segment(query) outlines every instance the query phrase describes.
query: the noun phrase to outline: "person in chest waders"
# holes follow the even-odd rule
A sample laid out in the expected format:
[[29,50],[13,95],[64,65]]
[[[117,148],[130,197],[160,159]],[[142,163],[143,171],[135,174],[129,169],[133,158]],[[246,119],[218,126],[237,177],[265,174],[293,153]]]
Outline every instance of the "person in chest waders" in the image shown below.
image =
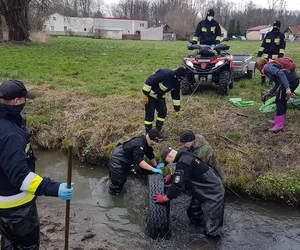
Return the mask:
[[172,177],[166,178],[168,187],[166,195],[158,194],[154,195],[153,200],[157,203],[163,203],[178,197],[183,192],[184,192],[192,196],[191,202],[187,210],[187,214],[192,224],[196,226],[204,225],[204,231],[206,235],[214,237],[216,236],[220,236],[223,224],[224,210],[224,202],[225,190],[221,179],[214,170],[203,162],[192,153],[185,150],[181,150],[178,152],[170,147],[168,147],[161,150],[161,158],[167,163],[176,163],[176,168],[175,173]]
[[26,99],[33,99],[37,96],[31,92],[28,92],[23,83],[17,80],[6,80],[0,86],[0,235],[2,235],[1,244],[1,250],[38,250],[40,242],[40,224],[35,201],[38,196],[49,196],[58,197],[64,200],[70,200],[73,196],[74,192],[73,188],[67,189],[67,183],[59,183],[54,181],[49,178],[44,178],[34,173],[36,157],[35,159],[30,143],[31,134],[26,129],[24,117],[22,114]]

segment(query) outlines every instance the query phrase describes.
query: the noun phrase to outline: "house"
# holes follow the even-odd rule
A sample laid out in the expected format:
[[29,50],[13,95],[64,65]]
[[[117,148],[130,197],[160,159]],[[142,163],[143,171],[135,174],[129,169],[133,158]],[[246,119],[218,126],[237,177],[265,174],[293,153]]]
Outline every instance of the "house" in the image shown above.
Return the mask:
[[159,27],[151,27],[147,29],[141,30],[140,35],[141,33],[141,40],[161,40],[172,41],[176,40],[176,36],[175,32],[173,32],[169,26],[170,25],[164,24],[166,25],[162,25]]
[[47,20],[44,22],[44,26],[43,28],[45,32],[51,35],[73,35],[82,36],[97,37],[113,39],[122,39],[125,33],[127,35],[132,35],[139,34],[141,30],[148,28],[148,21],[144,20],[133,19],[117,18],[100,18],[96,17],[92,18],[72,17],[67,17],[56,13],[49,16]]
[[292,27],[288,27],[284,32],[285,38],[289,41],[300,41],[300,25]]
[[221,37],[223,38],[227,38],[228,37],[228,33],[226,29],[221,25],[220,24],[221,32]]
[[260,25],[262,26],[257,26],[250,28],[246,30],[246,36],[247,40],[263,40],[265,36],[268,32],[272,30],[273,27],[270,25]]

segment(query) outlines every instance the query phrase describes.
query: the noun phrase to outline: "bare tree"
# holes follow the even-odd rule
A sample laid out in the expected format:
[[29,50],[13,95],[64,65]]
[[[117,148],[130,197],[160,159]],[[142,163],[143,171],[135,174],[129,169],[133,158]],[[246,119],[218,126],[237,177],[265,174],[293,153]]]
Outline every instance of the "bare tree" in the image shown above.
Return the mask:
[[91,12],[91,2],[93,1],[89,0],[79,0],[79,4],[82,14],[83,17],[89,17]]
[[4,38],[3,40],[4,37],[3,36],[3,28],[2,15],[0,15],[0,42],[3,42]]

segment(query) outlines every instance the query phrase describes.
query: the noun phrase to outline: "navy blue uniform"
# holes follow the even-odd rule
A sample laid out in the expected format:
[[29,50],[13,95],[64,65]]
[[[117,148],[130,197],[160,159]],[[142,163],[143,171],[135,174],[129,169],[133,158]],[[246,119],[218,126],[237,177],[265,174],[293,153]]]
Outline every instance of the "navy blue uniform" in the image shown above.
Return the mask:
[[192,224],[200,224],[203,218],[204,221],[205,233],[209,235],[215,236],[220,234],[220,230],[223,224],[224,208],[224,200],[225,190],[223,186],[222,181],[217,173],[210,167],[203,162],[192,153],[185,150],[178,151],[178,153],[174,162],[177,163],[175,173],[172,178],[172,184],[168,189],[166,195],[169,200],[178,197],[183,192],[184,192],[192,196],[191,202],[187,212]]
[[180,112],[180,81],[175,75],[173,70],[165,69],[160,69],[147,79],[144,85],[142,90],[144,94],[148,96],[148,102],[145,106],[145,121],[146,133],[150,130],[154,121],[155,110],[157,111],[157,115],[156,128],[160,131],[162,127],[167,114],[167,108],[165,99],[165,95],[167,92],[171,92],[171,95],[175,112]]
[[147,141],[145,136],[141,136],[139,137],[135,137],[117,146],[113,152],[109,160],[110,181],[110,185],[109,189],[111,194],[116,195],[121,192],[126,181],[128,173],[133,169],[134,165],[139,165],[144,159],[145,154],[150,161],[156,157],[153,152],[153,148],[148,145]]
[[200,44],[208,45],[212,45],[219,44],[221,40],[221,30],[220,26],[218,22],[214,20],[210,21],[206,19],[199,22],[196,28],[194,36],[193,41],[198,42],[198,40],[200,40]]

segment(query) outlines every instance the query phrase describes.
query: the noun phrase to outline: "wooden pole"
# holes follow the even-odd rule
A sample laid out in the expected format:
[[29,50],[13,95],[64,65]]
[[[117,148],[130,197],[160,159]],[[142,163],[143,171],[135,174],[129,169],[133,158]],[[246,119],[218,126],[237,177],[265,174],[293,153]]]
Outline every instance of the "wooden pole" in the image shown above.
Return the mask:
[[[69,233],[70,215],[70,200],[67,200],[66,203],[66,207],[65,224],[65,250],[68,250],[69,248],[68,243],[69,245]],[[71,188],[72,170],[72,159],[73,153],[72,155],[73,147],[74,146],[70,145],[68,147],[68,165],[67,182],[67,187],[70,188]]]

